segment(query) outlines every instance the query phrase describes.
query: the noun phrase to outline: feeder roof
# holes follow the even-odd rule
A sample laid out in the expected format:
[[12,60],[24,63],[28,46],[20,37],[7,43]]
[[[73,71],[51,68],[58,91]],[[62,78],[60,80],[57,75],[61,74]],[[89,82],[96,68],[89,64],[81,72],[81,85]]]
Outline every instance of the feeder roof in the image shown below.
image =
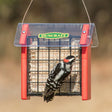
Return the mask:
[[15,38],[14,45],[18,47],[86,47],[90,45],[93,47],[97,47],[98,45],[98,40],[95,25],[94,23],[82,23],[78,24],[72,23],[23,23],[25,24],[19,23],[17,29],[16,35]]

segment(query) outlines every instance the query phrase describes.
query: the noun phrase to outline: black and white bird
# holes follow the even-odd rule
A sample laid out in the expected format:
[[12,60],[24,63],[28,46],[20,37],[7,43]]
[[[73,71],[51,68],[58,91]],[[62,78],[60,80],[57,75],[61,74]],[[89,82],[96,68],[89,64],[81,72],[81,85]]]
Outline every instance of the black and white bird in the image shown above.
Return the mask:
[[67,56],[62,62],[58,63],[50,73],[48,77],[44,92],[43,97],[44,97],[44,101],[48,102],[53,100],[54,96],[55,96],[56,92],[60,87],[61,89],[61,87],[65,80],[69,75],[71,73],[73,62],[75,61],[75,57],[70,55],[71,56]]

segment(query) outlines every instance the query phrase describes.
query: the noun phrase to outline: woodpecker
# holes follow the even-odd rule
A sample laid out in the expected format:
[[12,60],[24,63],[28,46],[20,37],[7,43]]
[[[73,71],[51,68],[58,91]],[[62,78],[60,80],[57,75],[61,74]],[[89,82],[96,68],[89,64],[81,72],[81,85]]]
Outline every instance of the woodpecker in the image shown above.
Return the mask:
[[48,103],[50,101],[52,101],[55,95],[57,90],[59,90],[59,87],[60,89],[65,80],[69,75],[71,73],[73,62],[75,61],[75,57],[71,55],[69,56],[68,56],[61,62],[56,65],[50,73],[48,77],[44,92],[43,94],[44,100],[45,101]]

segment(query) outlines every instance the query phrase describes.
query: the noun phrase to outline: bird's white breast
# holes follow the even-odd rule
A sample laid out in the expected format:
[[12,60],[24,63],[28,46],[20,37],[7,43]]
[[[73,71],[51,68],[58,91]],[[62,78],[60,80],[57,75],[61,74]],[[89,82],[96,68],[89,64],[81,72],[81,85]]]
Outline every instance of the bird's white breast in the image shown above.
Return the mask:
[[67,72],[71,71],[71,65],[70,64],[66,64],[65,67],[66,67],[66,71],[69,71]]

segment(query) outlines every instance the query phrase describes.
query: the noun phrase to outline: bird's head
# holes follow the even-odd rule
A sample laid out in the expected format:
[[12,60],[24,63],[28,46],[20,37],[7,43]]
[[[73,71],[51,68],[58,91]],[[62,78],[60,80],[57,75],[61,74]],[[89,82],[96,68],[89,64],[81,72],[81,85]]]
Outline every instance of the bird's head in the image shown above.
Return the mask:
[[72,64],[75,60],[75,57],[71,55],[69,56],[68,56],[64,59],[64,63],[68,64]]

